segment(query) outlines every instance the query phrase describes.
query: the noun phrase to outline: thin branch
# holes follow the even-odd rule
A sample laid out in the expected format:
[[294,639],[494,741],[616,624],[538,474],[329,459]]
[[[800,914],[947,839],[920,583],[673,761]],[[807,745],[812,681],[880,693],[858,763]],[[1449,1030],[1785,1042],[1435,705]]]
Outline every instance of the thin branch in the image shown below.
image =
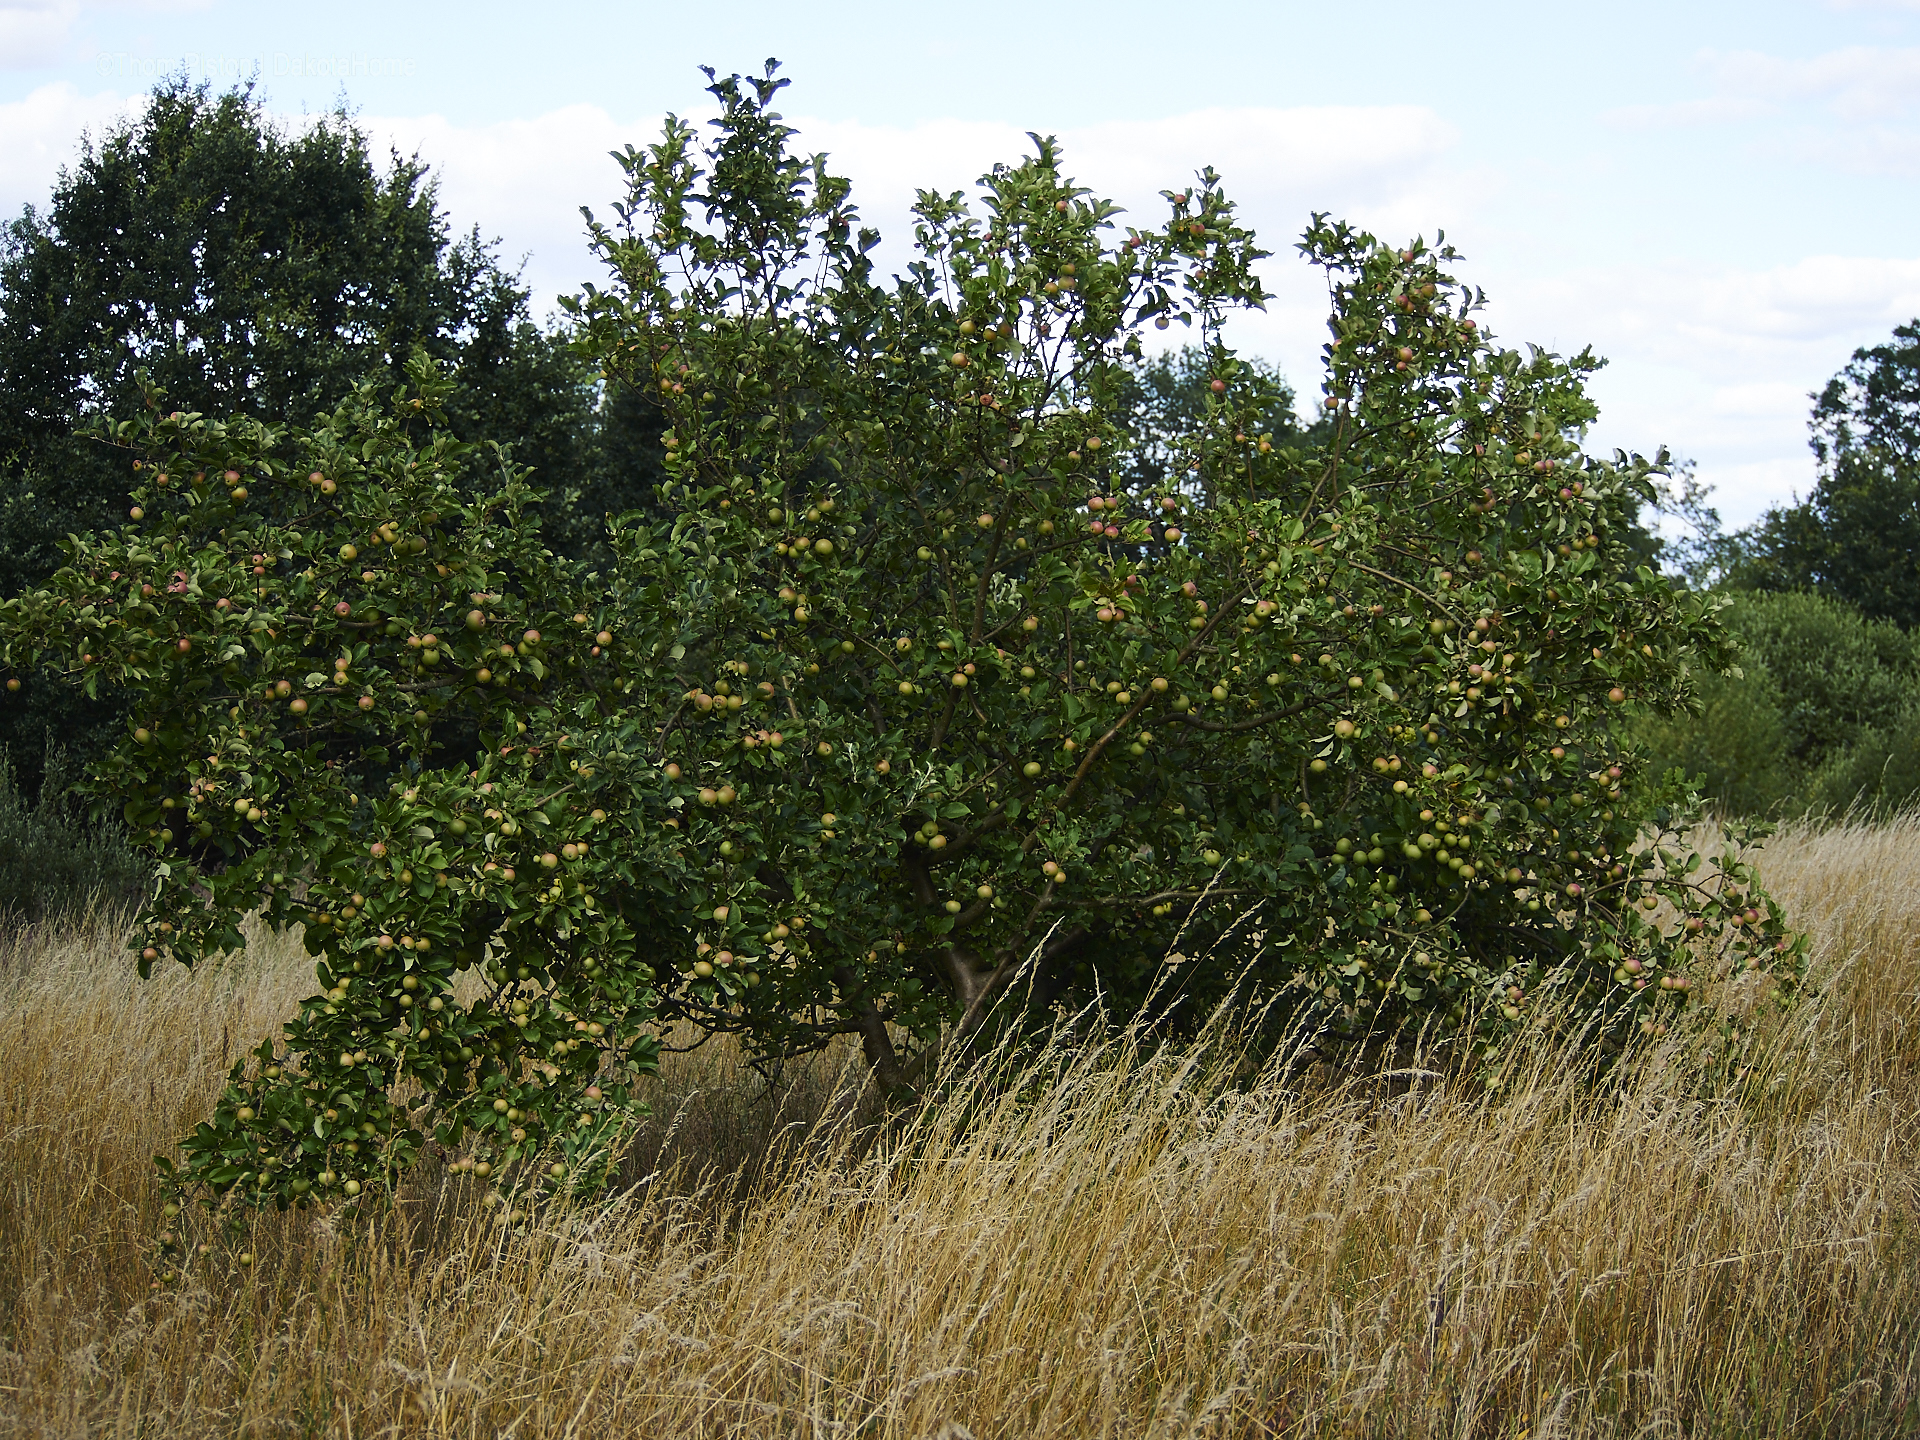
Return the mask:
[[1212,722],[1198,719],[1188,714],[1178,715],[1176,719],[1192,727],[1214,733],[1236,733],[1258,728],[1264,725],[1302,713],[1316,705],[1329,702],[1332,695],[1310,697],[1293,705],[1261,713],[1245,720],[1230,723]]
[[1460,623],[1459,618],[1439,599],[1418,587],[1399,577],[1375,569],[1356,560],[1348,559],[1347,563],[1354,568],[1401,587],[1420,597],[1437,610]]

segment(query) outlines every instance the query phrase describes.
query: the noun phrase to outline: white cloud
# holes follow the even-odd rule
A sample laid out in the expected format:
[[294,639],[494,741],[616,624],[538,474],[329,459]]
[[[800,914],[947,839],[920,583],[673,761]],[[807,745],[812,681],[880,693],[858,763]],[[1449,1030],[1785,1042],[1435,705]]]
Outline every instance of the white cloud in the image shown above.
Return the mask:
[[1785,381],[1763,381],[1754,383],[1717,386],[1712,393],[1711,407],[1716,415],[1750,418],[1773,419],[1804,407],[1807,402],[1807,392],[1804,387]]
[[0,5],[0,69],[24,69],[47,65],[61,54],[80,8],[76,0],[5,0]]
[[[1136,205],[1159,204],[1155,197],[1162,188],[1184,189],[1201,167],[1212,163],[1226,178],[1228,189],[1246,199],[1284,195],[1377,202],[1402,194],[1410,177],[1428,171],[1455,142],[1455,133],[1434,112],[1421,106],[1382,107],[1214,108],[1147,122],[1113,122],[1061,132],[1065,168],[1094,188]],[[1016,161],[1034,148],[1024,132],[1013,125],[947,121],[900,129],[841,123],[800,121],[801,139],[806,148],[830,150],[841,168],[895,200],[932,175],[946,188],[968,186],[995,161]]]
[[1776,143],[1802,161],[1871,173],[1909,174],[1920,168],[1920,136],[1907,126],[1920,102],[1920,49],[1855,46],[1803,58],[1789,58],[1753,51],[1701,53],[1697,62],[1714,93],[1673,102],[1628,106],[1603,113],[1602,122],[1619,129],[1664,130],[1785,120],[1801,132]]
[[[1417,107],[1327,107],[1290,109],[1213,109],[1153,122],[1120,122],[1061,132],[1065,168],[1083,183],[1129,208],[1121,223],[1152,224],[1161,213],[1160,189],[1185,187],[1205,164],[1215,164],[1246,217],[1279,253],[1270,265],[1285,302],[1319,304],[1317,285],[1289,249],[1313,209],[1331,210],[1394,236],[1414,233],[1452,205],[1442,203],[1454,133],[1433,112]],[[445,204],[461,224],[478,223],[484,235],[501,235],[506,256],[531,255],[526,274],[539,307],[600,273],[586,249],[579,206],[588,203],[604,220],[623,180],[607,152],[656,139],[659,119],[619,120],[597,106],[578,104],[528,120],[466,128],[436,116],[363,120],[375,137],[433,162]],[[1032,143],[1018,126],[947,120],[902,128],[794,118],[800,150],[827,152],[834,171],[850,176],[864,219],[888,237],[877,259],[887,269],[907,263],[913,196],[918,189],[965,190],[996,162],[1013,162],[1032,152]]]
[[601,271],[588,252],[580,206],[589,204],[601,220],[610,222],[609,203],[622,193],[622,176],[608,152],[655,138],[659,121],[619,122],[598,106],[579,104],[528,119],[463,128],[439,116],[398,118],[368,117],[360,121],[375,141],[427,160],[439,184],[441,204],[460,228],[478,224],[484,239],[501,238],[503,256],[511,266],[526,257],[525,279],[534,291],[536,310],[544,313],[558,294],[575,292],[583,280],[599,280]]
[[1814,467],[1805,444],[1809,399],[1856,349],[1920,314],[1920,258],[1820,255],[1765,269],[1672,264],[1632,264],[1504,277],[1494,284],[1490,320],[1502,343],[1536,340],[1566,352],[1588,343],[1611,362],[1592,382],[1603,417],[1589,439],[1599,454],[1616,447],[1648,452],[1665,443],[1680,457],[1700,460],[1700,479],[1716,487],[1718,504],[1735,524],[1811,485]]
[[1605,112],[1600,117],[1602,122],[1619,128],[1636,130],[1680,128],[1747,121],[1765,114],[1767,107],[1755,99],[1715,96],[1663,104],[1647,104],[1623,107]]
[[1700,479],[1714,488],[1713,502],[1730,528],[1753,522],[1768,508],[1788,505],[1811,491],[1814,474],[1811,460],[1805,457],[1803,432],[1801,456],[1793,458],[1781,457],[1751,462],[1701,467]]
[[1910,177],[1920,173],[1920,132],[1885,126],[1855,126],[1809,131],[1787,145],[1788,152],[1805,164],[1833,167],[1857,174]]
[[1858,121],[1904,115],[1920,100],[1920,48],[1850,47],[1803,59],[1790,59],[1749,51],[1705,56],[1706,65],[1722,92],[1769,102],[1813,102],[1826,104],[1842,119]]
[[70,84],[63,82],[38,87],[22,100],[0,104],[0,216],[10,217],[30,203],[42,209],[60,169],[76,159],[79,136],[137,110],[142,103],[107,91],[86,96]]
[[1920,259],[1823,255],[1759,271],[1699,265],[1625,265],[1536,275],[1502,287],[1495,299],[1495,324],[1509,336],[1586,333],[1603,352],[1617,357],[1630,354],[1713,377],[1751,377],[1753,369],[1855,343],[1855,336],[1880,332],[1920,312]]

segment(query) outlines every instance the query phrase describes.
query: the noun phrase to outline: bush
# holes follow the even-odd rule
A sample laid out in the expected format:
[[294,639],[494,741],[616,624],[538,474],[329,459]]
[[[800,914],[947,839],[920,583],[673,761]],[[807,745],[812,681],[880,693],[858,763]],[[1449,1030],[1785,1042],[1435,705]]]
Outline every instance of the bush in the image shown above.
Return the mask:
[[1639,728],[1661,771],[1676,769],[1695,783],[1720,813],[1737,816],[1771,816],[1789,808],[1801,792],[1802,771],[1788,759],[1786,725],[1774,697],[1778,690],[1763,662],[1747,658],[1739,675],[1710,673],[1699,678],[1699,713],[1646,717]]
[[1648,720],[1642,730],[1658,761],[1703,778],[1703,791],[1723,812],[1746,815],[1798,812],[1810,808],[1845,810],[1858,796],[1875,805],[1897,804],[1906,793],[1902,736],[1912,733],[1912,718],[1920,705],[1920,642],[1888,621],[1869,621],[1845,602],[1810,593],[1737,594],[1728,597],[1727,624],[1741,647],[1741,674],[1702,677],[1700,716]]
[[1814,593],[1736,596],[1726,618],[1745,655],[1759,661],[1781,716],[1787,758],[1795,765],[1811,771],[1856,742],[1868,731],[1886,728],[1911,701],[1920,675],[1920,642],[1888,621],[1869,621],[1847,603]]
[[[8,663],[58,659],[77,683],[128,688],[134,724],[96,780],[160,859],[160,892],[141,918],[142,967],[235,945],[247,910],[302,923],[324,987],[233,1082],[186,1148],[191,1173],[216,1189],[280,1201],[384,1186],[434,1138],[476,1171],[570,1186],[603,1178],[664,1021],[739,1033],[763,1063],[857,1036],[882,1087],[911,1096],[946,1042],[970,1043],[1032,1000],[1202,1017],[1240,978],[1335,1045],[1406,1026],[1486,1052],[1552,1012],[1609,1048],[1677,1022],[1699,967],[1740,962],[1793,982],[1801,953],[1750,869],[1641,842],[1685,817],[1622,734],[1622,715],[1687,703],[1689,669],[1721,665],[1727,645],[1712,612],[1626,560],[1621,538],[1654,467],[1579,453],[1591,359],[1494,349],[1441,249],[1395,248],[1317,218],[1303,245],[1335,286],[1324,449],[1273,445],[1258,427],[1275,393],[1223,344],[1228,312],[1261,301],[1256,246],[1210,171],[1153,228],[1114,235],[1113,210],[1062,175],[1054,146],[987,176],[984,217],[953,196],[921,197],[918,265],[896,286],[876,282],[845,182],[788,150],[768,79],[718,81],[715,140],[672,118],[660,146],[624,154],[631,186],[616,228],[593,227],[613,278],[578,305],[584,350],[669,421],[660,507],[616,525],[607,570],[585,575],[541,547],[524,476],[507,469],[484,500],[464,476],[477,457],[439,429],[447,385],[423,359],[391,396],[369,388],[309,432],[152,407],[110,433],[141,465],[130,525],[78,541],[53,584],[0,610]],[[1205,409],[1162,473],[1126,480],[1137,410],[1121,382],[1150,325],[1192,320],[1206,359]],[[453,981],[477,967],[493,987],[466,1004]]]
[[29,805],[17,786],[11,756],[0,748],[0,924],[71,919],[96,906],[131,909],[143,898],[152,874],[151,862],[132,848],[123,830],[109,823],[88,823],[78,812],[72,791],[75,779],[64,751],[49,745],[41,771],[48,779],[36,804]]
[[1920,700],[1915,700],[1886,728],[1866,731],[1847,750],[1831,758],[1812,775],[1807,792],[1812,808],[1830,814],[1843,814],[1857,810],[1881,819],[1920,802]]

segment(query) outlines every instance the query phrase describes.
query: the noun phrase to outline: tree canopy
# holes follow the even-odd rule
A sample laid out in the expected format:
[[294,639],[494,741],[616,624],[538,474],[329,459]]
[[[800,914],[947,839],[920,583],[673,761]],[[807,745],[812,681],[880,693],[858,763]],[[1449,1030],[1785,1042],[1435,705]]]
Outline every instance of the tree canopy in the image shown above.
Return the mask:
[[1790,505],[1771,509],[1740,540],[1731,576],[1736,585],[1771,591],[1810,591],[1845,601],[1871,620],[1889,620],[1909,631],[1920,623],[1920,322],[1898,327],[1888,342],[1859,350],[1816,397],[1809,424],[1819,475],[1809,496]]
[[1810,422],[1811,446],[1823,471],[1829,470],[1847,453],[1876,452],[1908,468],[1920,462],[1920,320],[1894,328],[1891,339],[1879,345],[1860,348],[1816,396]]

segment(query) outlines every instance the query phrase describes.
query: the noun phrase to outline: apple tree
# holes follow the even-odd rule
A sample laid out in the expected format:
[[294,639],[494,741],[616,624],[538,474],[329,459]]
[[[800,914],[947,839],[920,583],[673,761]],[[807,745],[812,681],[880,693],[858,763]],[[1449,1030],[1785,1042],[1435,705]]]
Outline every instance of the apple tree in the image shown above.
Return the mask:
[[[369,389],[305,432],[154,409],[109,434],[141,469],[130,524],[71,542],[69,567],[0,613],[6,664],[61,663],[77,685],[124,687],[139,719],[95,779],[161,862],[136,938],[143,967],[234,948],[247,911],[302,924],[322,988],[233,1081],[185,1149],[188,1173],[218,1189],[284,1201],[386,1184],[434,1138],[463,1167],[573,1185],[603,1179],[668,1021],[737,1035],[766,1062],[857,1037],[881,1086],[911,1096],[940,1048],[1055,1002],[1147,1007],[1174,1025],[1245,986],[1338,1044],[1409,1024],[1481,1049],[1552,1015],[1608,1048],[1676,1023],[1699,976],[1741,968],[1790,990],[1804,950],[1744,862],[1702,862],[1674,834],[1686,804],[1627,743],[1623,715],[1689,704],[1691,674],[1728,656],[1712,609],[1626,560],[1622,537],[1656,467],[1580,453],[1592,360],[1496,348],[1443,247],[1393,247],[1316,217],[1300,248],[1329,278],[1333,318],[1317,438],[1272,430],[1273,380],[1226,347],[1230,314],[1263,303],[1258,246],[1211,170],[1139,227],[1065,176],[1051,141],[962,194],[920,195],[912,266],[883,280],[845,181],[790,149],[768,75],[714,80],[715,134],[670,117],[658,145],[620,155],[630,186],[611,223],[591,222],[609,279],[573,302],[580,344],[612,385],[663,411],[668,475],[656,507],[613,524],[603,571],[559,562],[542,546],[525,477],[437,427],[446,383],[422,360],[391,395]],[[1184,438],[1134,433],[1147,338],[1179,324],[1207,357],[1204,407]],[[490,488],[457,482],[481,463],[503,470]]]

